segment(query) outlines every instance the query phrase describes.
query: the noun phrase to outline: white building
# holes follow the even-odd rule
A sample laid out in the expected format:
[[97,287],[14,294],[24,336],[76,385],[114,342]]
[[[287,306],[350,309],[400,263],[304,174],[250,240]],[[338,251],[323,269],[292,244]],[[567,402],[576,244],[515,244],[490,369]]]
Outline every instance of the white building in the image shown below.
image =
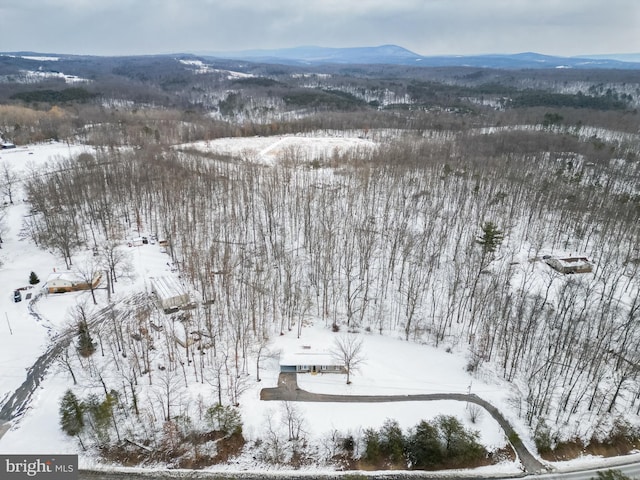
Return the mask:
[[72,271],[65,271],[61,272],[54,272],[48,277],[43,287],[50,293],[62,293],[83,290],[88,290],[92,288],[96,288],[99,284],[101,280],[101,272],[96,272],[91,284],[88,282],[78,274]]
[[554,257],[546,258],[545,261],[548,265],[557,271],[564,274],[587,273],[591,272],[593,268],[592,263],[585,257],[575,257],[571,256],[562,258]]
[[151,290],[157,298],[159,306],[165,311],[177,309],[185,306],[190,303],[190,297],[180,282],[176,278],[165,276],[159,277],[151,278]]
[[330,352],[319,350],[314,350],[308,346],[304,346],[301,351],[297,352],[286,353],[280,356],[280,372],[292,372],[303,373],[307,372],[316,373],[346,373],[344,363],[340,361]]

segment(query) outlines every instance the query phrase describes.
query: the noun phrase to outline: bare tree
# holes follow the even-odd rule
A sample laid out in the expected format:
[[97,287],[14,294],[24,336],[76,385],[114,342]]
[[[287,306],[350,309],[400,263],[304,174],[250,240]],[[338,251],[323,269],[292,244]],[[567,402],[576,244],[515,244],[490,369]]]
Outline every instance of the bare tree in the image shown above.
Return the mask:
[[107,272],[110,278],[111,293],[114,293],[114,285],[118,280],[119,277],[130,275],[133,269],[131,257],[130,253],[122,248],[116,241],[105,241],[99,249],[100,260],[103,267]]
[[73,369],[73,366],[69,357],[69,348],[64,348],[61,354],[56,358],[56,362],[63,367],[67,369],[71,376],[73,381],[73,385],[77,385],[77,379]]
[[164,420],[168,421],[172,419],[172,407],[179,405],[182,398],[182,392],[184,389],[178,372],[167,367],[162,367],[159,374],[157,375],[158,381],[154,391],[159,404],[163,412]]
[[256,360],[256,381],[259,382],[261,381],[260,374],[260,365],[261,359],[265,356],[269,356],[270,352],[268,351],[267,347],[269,340],[268,338],[261,337],[254,346],[255,350]]
[[102,268],[100,264],[95,261],[93,257],[89,257],[86,261],[76,265],[77,272],[87,286],[91,293],[94,306],[97,302],[95,295],[95,290],[102,277]]
[[298,407],[291,402],[285,401],[282,405],[283,414],[282,419],[283,423],[287,428],[289,440],[300,440],[305,431],[304,430],[304,418]]
[[13,204],[13,195],[15,186],[19,179],[18,175],[12,169],[5,161],[0,164],[0,185],[3,194],[7,196],[10,204]]
[[353,334],[346,334],[335,339],[334,346],[332,350],[333,356],[339,361],[343,363],[346,371],[346,383],[351,384],[350,377],[352,372],[356,371],[365,359],[362,350],[363,345],[362,340]]
[[265,439],[261,451],[261,455],[265,461],[274,464],[278,464],[283,462],[285,458],[285,450],[284,445],[285,441],[282,437],[281,428],[279,428],[277,421],[274,420],[275,416],[273,411],[267,411],[265,414]]

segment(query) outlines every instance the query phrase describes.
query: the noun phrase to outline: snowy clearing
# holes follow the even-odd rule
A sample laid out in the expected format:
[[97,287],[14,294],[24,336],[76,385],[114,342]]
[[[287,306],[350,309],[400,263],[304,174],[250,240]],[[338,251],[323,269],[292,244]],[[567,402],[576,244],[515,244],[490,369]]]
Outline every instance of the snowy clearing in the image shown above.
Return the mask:
[[341,155],[350,150],[357,149],[367,150],[375,148],[377,144],[371,141],[355,137],[311,137],[295,135],[290,136],[222,138],[209,141],[180,145],[175,148],[184,150],[193,149],[204,152],[237,157],[248,162],[255,162],[273,165],[279,160],[295,158],[299,161],[308,162],[315,160],[326,160],[337,154]]

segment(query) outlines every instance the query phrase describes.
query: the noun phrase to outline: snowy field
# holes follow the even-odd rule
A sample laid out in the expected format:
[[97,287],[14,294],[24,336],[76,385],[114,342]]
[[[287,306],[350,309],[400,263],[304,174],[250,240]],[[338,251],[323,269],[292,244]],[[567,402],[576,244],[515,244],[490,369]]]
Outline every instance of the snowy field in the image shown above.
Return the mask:
[[[38,294],[49,274],[60,269],[61,260],[50,253],[37,248],[30,239],[21,235],[23,221],[29,210],[20,191],[15,198],[15,204],[7,207],[7,230],[0,252],[0,283],[3,287],[0,302],[4,317],[0,323],[0,400],[5,400],[25,379],[26,371],[45,350],[54,336],[68,328],[69,311],[77,305],[91,303],[90,292],[42,296],[32,307],[44,320],[38,321],[30,312],[25,293]],[[474,393],[494,404],[513,425],[525,442],[531,448],[530,434],[514,412],[510,403],[508,386],[490,375],[482,381],[473,378],[464,370],[467,362],[464,352],[449,352],[370,332],[362,332],[365,360],[348,385],[343,374],[297,375],[300,388],[319,393],[401,395],[415,393]],[[504,447],[506,441],[504,433],[486,412],[481,413],[477,423],[471,423],[466,403],[451,401],[366,404],[297,403],[304,420],[304,428],[310,438],[320,441],[336,430],[357,434],[367,427],[379,428],[387,418],[394,419],[405,429],[441,414],[458,416],[468,428],[479,431],[481,442],[489,449]],[[59,402],[66,389],[72,386],[71,376],[60,365],[54,364],[37,391],[26,414],[17,420],[0,440],[0,453],[81,453],[81,467],[96,467],[96,460],[90,455],[82,455],[75,440],[65,435],[59,428]],[[330,349],[337,335],[320,321],[305,326],[298,340],[295,330],[272,340],[268,347],[270,356],[262,361],[261,382],[252,381],[251,386],[241,397],[243,432],[249,441],[259,438],[264,430],[267,417],[281,415],[280,402],[261,402],[259,398],[261,388],[276,386],[279,367],[277,353],[296,351],[306,344],[321,349]],[[289,136],[268,138],[228,139],[179,146],[238,156],[248,156],[270,165],[286,148],[304,149],[311,158],[329,154],[336,149],[373,148],[375,143],[357,138],[309,138]],[[129,248],[136,271],[135,278],[117,285],[115,300],[126,295],[149,290],[149,278],[158,275],[177,275],[159,246],[150,244]],[[6,162],[21,175],[26,175],[50,160],[91,150],[86,147],[52,143],[0,152],[0,161]],[[486,473],[519,473],[519,462],[509,462],[481,470]],[[33,288],[23,290],[23,302],[13,302],[13,290],[29,286],[28,278],[33,270],[42,281]],[[191,387],[185,399],[195,402],[199,397],[214,397],[205,384]],[[246,471],[254,467],[249,451],[234,467]],[[97,291],[98,309],[107,305],[106,290]],[[80,263],[92,253],[87,250],[73,258]],[[595,459],[584,459],[585,465],[593,466]],[[573,468],[581,463],[572,462],[567,468]],[[124,246],[131,238],[122,238]]]
[[182,149],[194,149],[199,151],[236,157],[249,162],[254,162],[272,165],[280,159],[285,159],[293,154],[299,159],[306,161],[330,159],[334,154],[343,154],[350,150],[359,149],[374,149],[377,144],[369,140],[356,137],[335,137],[331,136],[311,137],[296,135],[286,135],[284,136],[262,137],[245,137],[223,138],[180,145],[175,148]]

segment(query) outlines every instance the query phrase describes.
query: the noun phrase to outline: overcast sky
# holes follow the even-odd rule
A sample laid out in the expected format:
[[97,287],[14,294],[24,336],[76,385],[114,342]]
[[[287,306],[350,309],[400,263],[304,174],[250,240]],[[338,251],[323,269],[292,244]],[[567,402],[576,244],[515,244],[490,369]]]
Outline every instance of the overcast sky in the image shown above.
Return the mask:
[[640,0],[0,0],[0,51],[26,51],[78,54],[114,55],[222,51],[314,45],[329,47],[348,47],[396,44],[423,55],[534,52],[564,56],[591,54],[640,52]]

